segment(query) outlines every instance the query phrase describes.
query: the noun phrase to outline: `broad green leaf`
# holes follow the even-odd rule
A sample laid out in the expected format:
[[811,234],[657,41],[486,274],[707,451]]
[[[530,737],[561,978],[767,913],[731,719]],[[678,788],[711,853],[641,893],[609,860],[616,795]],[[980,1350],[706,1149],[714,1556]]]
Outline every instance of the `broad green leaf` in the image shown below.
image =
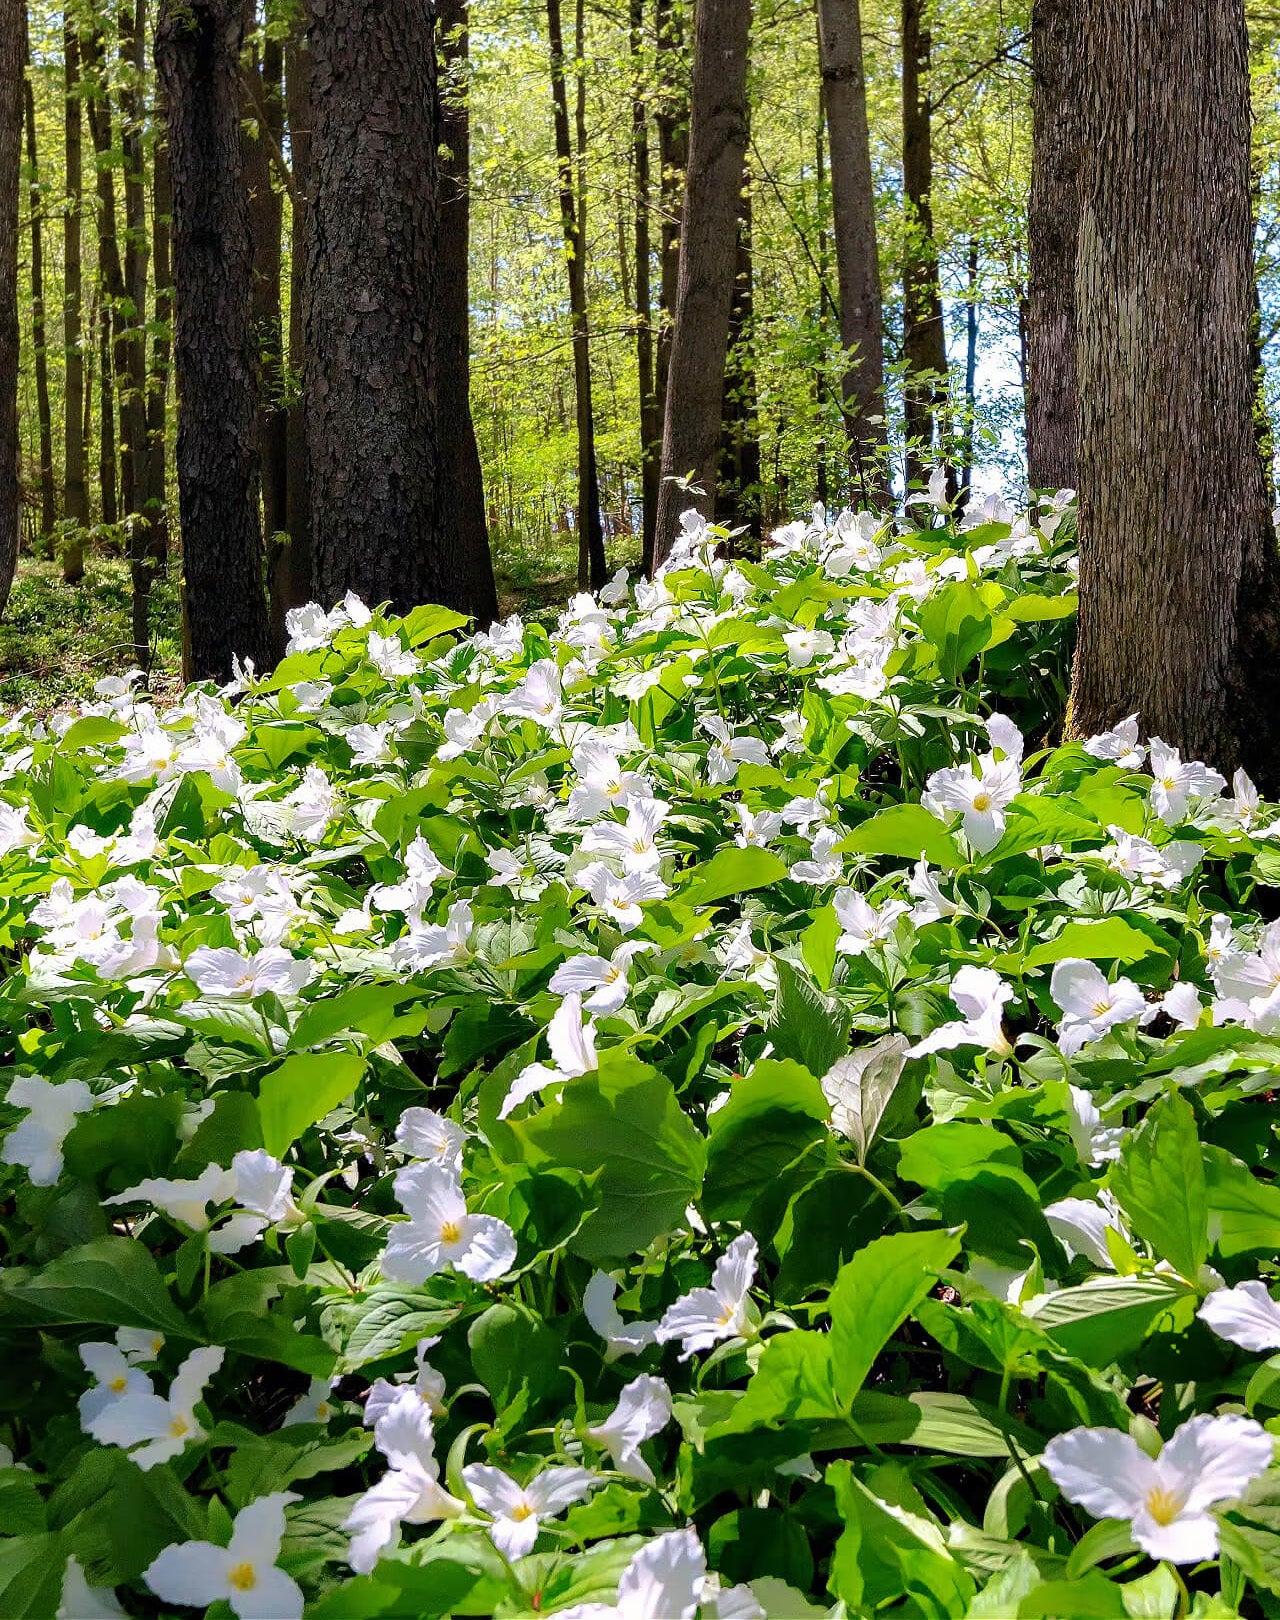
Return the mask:
[[987,1163],[1000,1163],[1020,1167],[1022,1154],[1011,1138],[991,1125],[958,1121],[948,1121],[926,1127],[914,1133],[901,1144],[898,1172],[903,1179],[932,1190],[943,1188],[950,1180],[975,1166]]
[[910,1611],[929,1620],[962,1620],[975,1594],[975,1581],[949,1551],[940,1528],[928,1515],[923,1504],[902,1478],[897,1464],[876,1469],[871,1478],[893,1497],[878,1495],[874,1487],[858,1478],[847,1460],[829,1465],[825,1479],[835,1492],[836,1506],[844,1525],[831,1565],[831,1584],[851,1614],[868,1615],[903,1599],[910,1599]]
[[[1159,953],[1159,948],[1147,933],[1118,917],[1095,921],[1069,922],[1054,939],[1034,946],[1023,959],[1027,967],[1045,966],[1068,958],[1077,958],[1097,962],[1116,962],[1132,964]],[[1016,957],[1001,958],[997,965],[1018,966]]]
[[966,860],[954,838],[937,818],[918,804],[904,804],[887,807],[861,823],[842,842],[841,847],[856,853],[897,856],[915,862],[923,856],[931,865],[950,870],[966,864]]
[[352,1094],[365,1073],[366,1059],[350,1050],[318,1053],[297,1053],[288,1057],[260,1081],[258,1101],[264,1143],[268,1151],[279,1159],[301,1135]]
[[823,1077],[823,1091],[835,1097],[832,1107],[832,1126],[852,1143],[859,1163],[864,1164],[903,1073],[909,1042],[902,1035],[890,1035],[859,1048],[838,1060]]
[[157,1330],[182,1341],[198,1338],[187,1319],[175,1308],[150,1251],[136,1239],[112,1235],[97,1239],[58,1257],[36,1272],[9,1274],[0,1284],[0,1327],[54,1324],[130,1327]]
[[772,1017],[767,1027],[775,1050],[780,1057],[797,1061],[816,1077],[824,1076],[848,1047],[849,1018],[836,998],[823,995],[812,982],[791,963],[780,958],[776,963],[778,985]]
[[945,682],[954,682],[990,641],[992,626],[992,614],[980,590],[966,581],[960,580],[951,582],[934,591],[920,608],[918,617],[922,632],[935,649],[939,672]]
[[827,1305],[831,1315],[830,1339],[835,1396],[848,1409],[887,1341],[915,1307],[932,1289],[940,1272],[948,1266],[960,1249],[959,1237],[949,1232],[935,1230],[883,1236],[870,1244],[841,1269]]
[[1134,1231],[1150,1245],[1157,1259],[1168,1260],[1183,1277],[1195,1282],[1208,1252],[1208,1197],[1200,1143],[1193,1110],[1182,1095],[1171,1092],[1152,1105],[1139,1129],[1126,1139],[1120,1159],[1112,1171],[1111,1186]]
[[677,891],[677,898],[689,906],[700,906],[770,886],[787,875],[787,866],[775,852],[758,847],[726,847],[706,861],[696,865],[682,888]]
[[1189,1325],[1193,1295],[1176,1277],[1150,1274],[1126,1277],[1098,1276],[1078,1286],[1057,1291],[1037,1301],[1033,1315],[1037,1326],[1072,1355],[1095,1367],[1102,1368],[1134,1349],[1181,1303],[1187,1305],[1186,1321],[1178,1326]]

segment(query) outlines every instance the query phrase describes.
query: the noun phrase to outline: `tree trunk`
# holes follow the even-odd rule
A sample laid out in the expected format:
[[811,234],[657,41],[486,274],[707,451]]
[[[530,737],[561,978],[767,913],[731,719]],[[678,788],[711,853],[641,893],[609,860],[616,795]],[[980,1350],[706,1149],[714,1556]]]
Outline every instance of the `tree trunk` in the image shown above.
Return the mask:
[[279,647],[284,648],[284,618],[289,609],[310,601],[312,594],[309,485],[305,405],[300,383],[305,367],[305,340],[307,245],[311,182],[311,141],[310,54],[306,46],[305,13],[300,5],[297,20],[286,44],[285,63],[286,106],[293,185],[290,197],[290,274],[289,347],[290,393],[286,430],[286,529],[289,544],[277,550],[270,575],[272,626]]
[[[98,396],[99,410],[98,471],[101,514],[104,525],[117,525],[119,518],[117,472],[118,468],[115,422],[115,373],[112,348],[112,320],[110,302],[100,279],[95,299],[90,331],[96,323],[99,361]],[[89,444],[89,407],[90,386],[86,388],[85,440]],[[92,370],[93,349],[91,344],[88,349],[89,372]]]
[[26,40],[26,0],[0,0],[0,613],[6,606],[16,567],[21,523],[21,492],[19,476],[19,439],[17,397],[20,335],[18,303],[18,212],[22,146],[24,63]]
[[[561,218],[567,268],[573,348],[578,465],[577,529],[579,542],[578,587],[600,588],[607,580],[595,445],[585,260],[585,194],[580,183],[585,140],[582,125],[583,69],[580,37],[575,57],[575,79],[578,94],[577,151],[575,155],[570,128],[560,0],[547,0],[555,138]],[[578,31],[581,35],[582,10],[578,0]]]
[[120,15],[120,47],[122,66],[120,100],[125,210],[124,278],[126,293],[122,331],[125,364],[120,397],[122,510],[128,515],[134,654],[139,668],[148,669],[150,656],[149,604],[154,565],[146,498],[149,484],[148,459],[146,313],[149,254],[146,211],[145,166],[142,143],[141,85],[145,68],[145,0],[134,0],[131,16],[127,4]]
[[633,260],[637,366],[640,407],[639,417],[642,525],[642,570],[646,575],[651,571],[660,479],[661,451],[661,426],[654,353],[651,274],[651,245],[650,224],[651,190],[650,154],[643,42],[644,0],[630,0],[629,22],[632,63],[632,142],[634,197],[634,239]]
[[[96,160],[98,285],[97,290],[100,361],[99,396],[100,427],[98,457],[103,522],[114,525],[118,521],[117,486],[116,390],[126,387],[127,359],[122,333],[126,293],[117,229],[115,173],[110,90],[101,34],[88,32],[82,42],[86,84],[89,89],[85,109]],[[121,393],[121,428],[126,430]]]
[[[688,159],[689,108],[682,15],[671,0],[656,0],[656,67],[659,81],[656,118],[660,162],[659,195],[661,220],[659,297],[661,318],[656,349],[656,413],[660,438],[665,418],[667,388],[679,282],[680,221]],[[646,558],[645,574],[652,572],[652,554]],[[661,457],[659,452],[659,480],[661,473]]]
[[1084,0],[1034,0],[1032,15],[1032,178],[1028,220],[1029,274],[1027,322],[1026,440],[1029,484],[1033,490],[1075,488],[1077,478],[1076,323],[1076,257],[1080,218],[1082,66]]
[[441,58],[449,75],[441,101],[441,206],[439,248],[440,281],[438,379],[441,432],[445,454],[446,510],[451,513],[462,562],[468,577],[468,607],[482,626],[497,618],[498,604],[489,545],[482,469],[470,405],[470,317],[469,288],[470,204],[469,154],[468,0],[438,0],[436,7]]
[[[272,181],[271,154],[281,152],[283,136],[283,50],[279,40],[267,34],[250,62],[244,64],[243,158],[253,244],[252,297],[254,335],[259,367],[258,435],[263,517],[270,573],[274,573],[275,555],[287,522],[287,439],[281,294],[283,202]],[[246,28],[250,27],[256,7],[255,0],[246,0]]]
[[967,259],[966,347],[965,354],[965,414],[963,444],[964,463],[960,480],[962,501],[967,507],[973,478],[976,435],[976,393],[979,321],[978,293],[980,260],[977,236],[970,236]]
[[819,0],[819,42],[824,104],[829,143],[834,238],[840,306],[840,339],[849,361],[842,380],[842,402],[847,438],[850,475],[855,495],[866,505],[883,499],[886,494],[884,364],[882,305],[859,0]]
[[754,344],[754,285],[752,247],[752,204],[749,174],[745,169],[742,177],[734,278],[729,327],[729,345],[726,360],[717,507],[718,519],[728,527],[758,528],[762,514],[762,483]]
[[26,128],[27,165],[29,174],[28,196],[31,221],[32,346],[36,385],[40,457],[41,535],[45,540],[52,536],[57,522],[57,502],[54,467],[44,295],[43,257],[43,197],[39,176],[34,96],[28,51],[27,68],[22,83]]
[[1137,710],[1145,731],[1226,770],[1242,763],[1270,795],[1280,786],[1280,565],[1254,429],[1250,331],[1253,269],[1249,179],[1249,84],[1243,0],[1088,0],[1081,151],[1085,152],[1076,293],[1079,396],[1080,617],[1071,728],[1086,736]]
[[[748,133],[746,79],[751,0],[698,0],[691,102],[689,166],[681,224],[679,288],[666,401],[661,487],[654,558],[660,566],[672,548],[681,512],[692,505],[709,518],[714,514],[725,368],[737,255],[739,201]],[[695,494],[671,481],[692,472],[701,493]]]
[[173,316],[173,301],[170,238],[172,202],[167,141],[161,137],[155,146],[153,162],[152,243],[155,324],[148,384],[147,409],[147,486],[145,506],[152,559],[157,569],[164,566],[168,550],[167,481],[167,415],[171,346],[170,329]]
[[440,132],[433,19],[427,9],[390,0],[312,0],[308,13],[312,68],[312,179],[309,230],[305,389],[315,580],[322,605],[352,589],[372,605],[388,600],[399,614],[426,600],[466,609],[470,604],[464,556],[449,514],[441,510],[444,456],[437,389],[439,162]]
[[927,12],[931,0],[902,0],[903,181],[908,233],[904,269],[903,351],[906,368],[904,387],[907,485],[920,481],[944,446],[935,440],[947,399],[947,362],[943,313],[931,202],[933,170],[931,109],[926,86],[932,45]]
[[176,316],[174,352],[178,399],[177,465],[183,557],[188,673],[196,678],[228,678],[234,654],[268,665],[271,647],[262,573],[255,432],[255,385],[250,298],[252,250],[240,154],[239,52],[242,38],[241,0],[162,0],[156,32],[156,56],[166,102],[173,201],[173,244]]
[[79,39],[73,22],[64,26],[64,121],[66,168],[66,198],[64,216],[64,353],[65,357],[64,408],[64,517],[75,527],[63,546],[61,556],[63,580],[70,584],[79,583],[84,573],[84,534],[89,518],[86,483],[83,421],[85,394],[82,336],[82,296],[81,221],[83,202],[80,61]]

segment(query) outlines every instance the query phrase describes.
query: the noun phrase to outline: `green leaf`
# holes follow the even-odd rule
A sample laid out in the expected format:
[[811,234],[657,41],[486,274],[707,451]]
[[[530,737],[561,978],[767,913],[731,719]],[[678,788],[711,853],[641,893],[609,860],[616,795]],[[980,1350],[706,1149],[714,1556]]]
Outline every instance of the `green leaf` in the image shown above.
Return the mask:
[[293,1054],[261,1080],[258,1099],[264,1145],[272,1155],[281,1159],[296,1139],[352,1094],[366,1071],[366,1060],[361,1054],[348,1051]]
[[708,860],[692,868],[688,879],[675,898],[691,906],[700,906],[772,885],[788,875],[786,863],[773,851],[758,847],[739,848],[735,846],[722,849]]
[[784,958],[776,960],[778,987],[773,1012],[768,1028],[776,1052],[781,1057],[799,1062],[814,1076],[823,1077],[848,1048],[849,1019],[837,998],[824,996],[810,980]]
[[931,1190],[942,1189],[950,1181],[975,1166],[990,1163],[1002,1163],[1017,1167],[1021,1165],[1021,1154],[1017,1146],[1007,1135],[990,1125],[960,1121],[948,1121],[926,1127],[914,1133],[901,1144],[898,1172],[903,1179]]
[[1181,1094],[1171,1092],[1153,1105],[1139,1129],[1126,1139],[1120,1158],[1111,1175],[1111,1187],[1135,1232],[1149,1244],[1158,1259],[1168,1260],[1183,1277],[1195,1282],[1209,1250],[1208,1203],[1204,1166],[1194,1112]]
[[413,1348],[421,1338],[440,1333],[455,1318],[457,1310],[433,1299],[425,1291],[387,1284],[376,1287],[359,1301],[335,1301],[326,1307],[323,1316],[325,1336],[341,1348],[344,1368],[350,1370],[399,1355]]
[[840,848],[863,854],[897,856],[915,862],[922,856],[932,865],[951,870],[967,863],[954,838],[937,818],[918,804],[902,804],[881,810],[858,826],[841,844]]
[[686,1206],[700,1195],[706,1156],[705,1141],[680,1106],[668,1078],[625,1054],[603,1053],[598,1071],[567,1083],[560,1103],[550,1103],[529,1120],[509,1122],[532,1168],[549,1163],[598,1175],[594,1188],[595,1207],[571,1245],[573,1251],[593,1261],[636,1253],[681,1221]]
[[1035,1324],[1066,1351],[1092,1367],[1104,1368],[1137,1347],[1180,1302],[1190,1305],[1196,1296],[1175,1277],[1152,1274],[1126,1277],[1099,1276],[1075,1287],[1058,1290],[1036,1303]]
[[[1068,958],[1079,958],[1091,961],[1131,964],[1160,953],[1159,948],[1148,934],[1117,917],[1096,921],[1070,921],[1055,938],[1033,947],[1022,960],[1026,967],[1044,966]],[[1018,958],[1011,954],[999,960],[996,966],[1018,967]]]
[[939,1273],[949,1265],[959,1251],[960,1239],[951,1233],[935,1230],[889,1235],[876,1239],[841,1269],[830,1297],[831,1329],[830,1338],[835,1396],[848,1409],[886,1343],[912,1310],[933,1289]]
[[976,1592],[974,1580],[949,1552],[942,1534],[896,1464],[882,1466],[871,1477],[887,1494],[880,1497],[872,1486],[855,1477],[850,1463],[842,1460],[828,1467],[825,1479],[835,1492],[836,1506],[844,1525],[831,1562],[831,1585],[852,1614],[868,1615],[906,1598],[910,1600],[908,1612],[935,1620],[962,1620]]
[[55,1533],[10,1536],[0,1541],[0,1613],[8,1620],[44,1620],[54,1614],[59,1605],[68,1549],[64,1537]]
[[939,671],[944,681],[953,683],[988,643],[992,628],[992,615],[979,589],[965,580],[956,580],[934,591],[920,608],[918,616],[922,632],[935,649]]
[[404,617],[403,624],[410,647],[416,647],[442,634],[467,627],[471,622],[467,616],[437,605],[421,605],[413,609]]
[[839,1060],[824,1076],[824,1095],[829,1090],[837,1096],[832,1119],[852,1143],[859,1163],[864,1164],[897,1088],[905,1066],[909,1042],[902,1035],[889,1035],[860,1048]]
[[11,1281],[12,1272],[0,1284],[0,1325],[28,1326],[52,1323],[151,1329],[188,1342],[198,1337],[185,1317],[175,1308],[151,1253],[135,1239],[115,1235],[98,1238],[55,1259],[40,1270]]
[[525,1305],[513,1301],[494,1304],[471,1324],[467,1337],[474,1374],[489,1392],[498,1411],[508,1406],[526,1382],[535,1398],[545,1398],[556,1379],[564,1347],[560,1336]]
[[777,1189],[790,1167],[816,1146],[825,1148],[830,1138],[826,1126],[827,1104],[820,1086],[809,1070],[790,1060],[766,1059],[757,1063],[749,1074],[734,1081],[727,1102],[710,1119],[705,1193],[707,1212],[714,1219],[745,1218],[762,1192]]

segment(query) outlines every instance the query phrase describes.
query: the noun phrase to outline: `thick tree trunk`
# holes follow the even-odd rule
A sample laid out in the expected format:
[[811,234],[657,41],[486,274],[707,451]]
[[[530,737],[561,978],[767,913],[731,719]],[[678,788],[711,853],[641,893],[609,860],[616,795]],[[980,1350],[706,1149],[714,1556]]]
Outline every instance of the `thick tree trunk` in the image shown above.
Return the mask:
[[433,18],[427,9],[390,0],[312,0],[308,13],[312,69],[312,181],[309,213],[305,393],[316,594],[326,606],[351,588],[372,605],[388,600],[399,614],[426,600],[468,609],[467,571],[450,515],[441,511],[443,454],[437,390],[439,122]]
[[27,68],[22,84],[26,129],[27,164],[29,179],[28,198],[31,220],[31,313],[33,358],[36,384],[40,463],[41,515],[40,532],[43,539],[51,536],[57,523],[57,501],[54,466],[44,294],[43,251],[43,197],[39,176],[34,94],[27,53]]
[[1026,437],[1029,485],[1036,490],[1076,487],[1077,478],[1076,323],[1076,256],[1080,217],[1082,68],[1084,48],[1082,31],[1085,0],[1034,0],[1032,15],[1032,178],[1028,220],[1029,272],[1027,323]]
[[[725,369],[737,252],[739,198],[748,134],[746,80],[751,0],[698,0],[691,102],[689,166],[681,223],[679,290],[667,392],[655,561],[661,565],[672,547],[681,512],[692,505],[709,517],[714,515]],[[691,472],[702,493],[696,495],[671,481]]]
[[[577,529],[579,541],[578,587],[600,588],[607,580],[595,443],[585,258],[585,193],[580,182],[584,143],[581,110],[583,91],[581,45],[575,53],[575,80],[578,91],[578,136],[576,153],[569,124],[567,83],[560,0],[547,0],[555,140],[561,219],[567,269],[573,347],[578,465]],[[581,34],[581,4],[579,0],[578,21]]]
[[1253,305],[1249,159],[1249,85],[1243,0],[1088,0],[1089,59],[1084,79],[1082,150],[1085,154],[1077,279],[1081,611],[1072,706],[1072,730],[1085,736],[1136,710],[1146,731],[1225,770],[1243,763],[1267,793],[1280,788],[1280,565],[1254,429],[1250,328]]
[[448,68],[448,81],[441,99],[441,209],[439,247],[440,280],[438,378],[441,431],[445,459],[446,509],[451,514],[462,562],[468,576],[468,606],[482,626],[491,623],[497,616],[498,604],[489,544],[482,469],[470,405],[470,315],[469,286],[470,204],[468,69],[468,0],[438,0],[436,8],[441,60]]
[[145,505],[148,489],[147,359],[146,338],[149,252],[142,134],[143,122],[140,87],[145,67],[146,41],[146,0],[134,0],[131,15],[127,5],[120,16],[120,49],[123,67],[120,96],[125,212],[124,276],[126,299],[122,329],[125,364],[120,397],[122,508],[130,516],[129,549],[132,596],[132,626],[136,661],[141,669],[150,667],[149,602],[154,569],[150,519]]
[[759,528],[762,512],[762,481],[754,344],[754,280],[752,246],[752,204],[749,173],[743,170],[734,279],[729,328],[729,345],[726,362],[717,505],[718,520],[731,527]]
[[904,385],[907,484],[919,481],[942,447],[934,442],[947,399],[947,363],[944,322],[931,202],[933,177],[932,116],[927,87],[932,40],[928,22],[929,0],[902,0],[903,181],[908,231],[904,270],[903,352],[907,370]]
[[84,575],[84,529],[88,526],[89,515],[85,473],[85,444],[83,424],[85,398],[84,359],[82,344],[82,241],[83,175],[82,170],[80,58],[79,39],[74,24],[68,22],[64,29],[64,125],[66,168],[63,256],[64,266],[64,494],[63,507],[65,519],[76,526],[70,539],[64,542],[61,557],[63,581],[77,584]]
[[842,403],[847,436],[850,475],[855,495],[866,505],[882,499],[886,491],[885,447],[884,352],[882,303],[859,0],[819,0],[819,39],[823,94],[829,143],[834,237],[840,305],[840,338],[849,360],[842,382]]
[[289,363],[291,385],[286,428],[286,529],[289,544],[277,550],[270,575],[272,626],[281,650],[284,644],[284,621],[287,611],[312,599],[309,485],[305,403],[299,383],[305,369],[305,320],[307,304],[307,243],[311,180],[311,149],[310,54],[306,44],[305,15],[300,5],[298,20],[286,44],[285,63],[286,108],[293,183],[290,199],[290,262]]
[[153,161],[152,243],[155,327],[152,343],[147,402],[147,485],[145,505],[152,559],[158,569],[164,565],[168,550],[166,426],[171,352],[170,326],[173,318],[173,298],[170,237],[172,202],[167,141],[162,138],[156,144]]
[[174,355],[178,398],[177,464],[189,675],[227,679],[234,654],[268,665],[271,647],[262,575],[255,427],[255,375],[250,306],[252,252],[240,154],[239,52],[242,38],[241,0],[162,0],[156,32],[156,55],[166,103],[173,201],[173,245],[176,315]]
[[[281,286],[283,209],[282,196],[272,183],[272,154],[281,152],[283,131],[283,49],[279,40],[269,35],[262,40],[261,55],[244,65],[244,119],[242,125],[243,157],[253,243],[252,296],[254,336],[259,365],[258,435],[263,517],[270,573],[274,573],[275,556],[287,521],[287,420],[285,400]],[[246,28],[255,10],[255,0],[246,0]]]
[[655,366],[651,279],[651,171],[643,38],[644,0],[630,0],[629,20],[632,75],[632,141],[634,200],[634,237],[633,260],[637,368],[640,403],[639,419],[642,523],[642,572],[651,572],[660,477],[662,429]]
[[20,534],[21,501],[17,396],[20,334],[18,303],[18,216],[22,143],[26,0],[0,0],[0,613],[6,605],[15,572]]
[[[688,78],[684,55],[683,13],[669,0],[655,0],[656,68],[658,83],[656,122],[659,154],[660,258],[659,298],[661,318],[656,348],[656,411],[660,439],[665,418],[667,387],[679,281],[680,221],[688,159],[689,106],[688,101]],[[652,555],[646,557],[645,573],[652,571]],[[662,471],[659,445],[659,478]]]

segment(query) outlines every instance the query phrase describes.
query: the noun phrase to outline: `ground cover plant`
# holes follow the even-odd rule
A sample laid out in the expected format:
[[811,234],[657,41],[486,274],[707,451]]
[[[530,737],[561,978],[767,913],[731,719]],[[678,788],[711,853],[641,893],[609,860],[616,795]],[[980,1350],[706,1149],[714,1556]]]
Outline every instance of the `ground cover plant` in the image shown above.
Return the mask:
[[1268,1290],[1280,1236],[1272,1087],[1280,1022],[1280,812],[1125,720],[1087,743],[1059,743],[1075,596],[1068,498],[1027,520],[993,499],[957,521],[938,482],[907,520],[821,512],[777,532],[756,562],[692,517],[663,575],[573,598],[554,630],[512,619],[479,636],[437,607],[392,622],[356,601],[294,613],[286,661],[158,711],[130,680],[102,681],[96,702],[46,721],[16,715],[0,735],[3,1076],[0,1313],[0,1613],[7,1615],[428,1616],[1219,1615],[1280,1613],[1280,1308]]

